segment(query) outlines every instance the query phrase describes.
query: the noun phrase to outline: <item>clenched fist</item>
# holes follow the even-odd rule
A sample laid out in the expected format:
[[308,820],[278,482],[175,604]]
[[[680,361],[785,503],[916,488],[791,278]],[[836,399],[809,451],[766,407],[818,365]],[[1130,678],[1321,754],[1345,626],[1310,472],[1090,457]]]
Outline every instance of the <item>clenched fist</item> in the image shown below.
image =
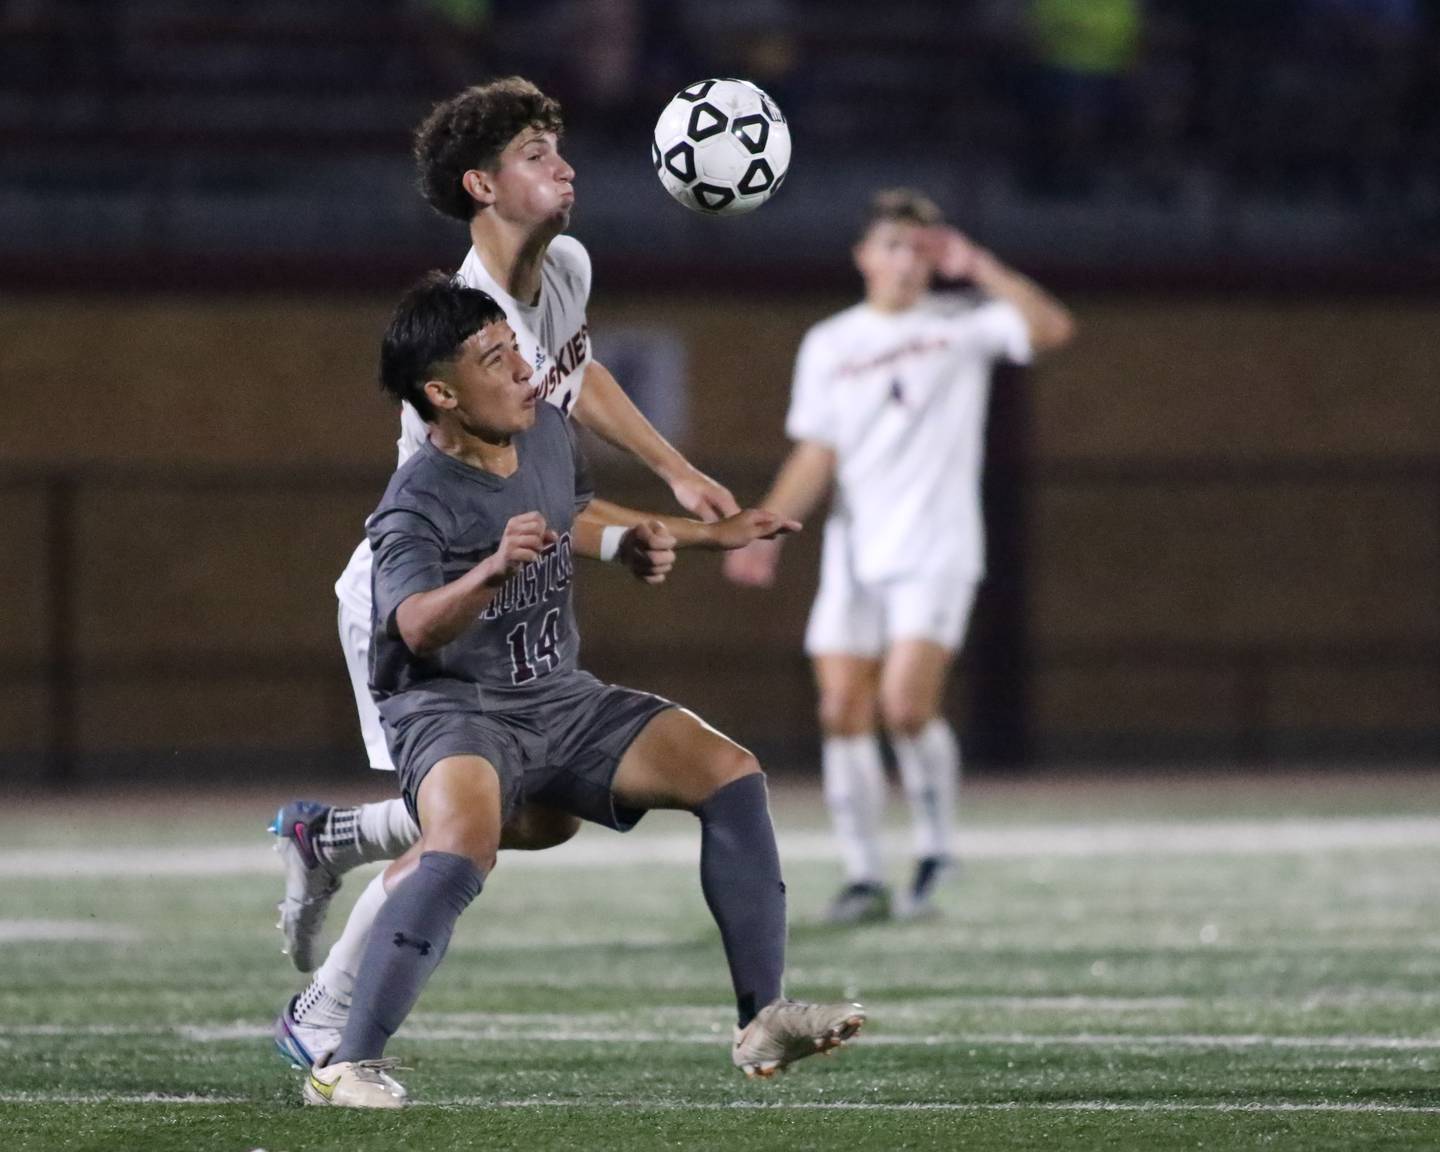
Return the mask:
[[484,583],[493,587],[500,587],[521,567],[538,559],[543,549],[558,539],[557,534],[548,528],[540,512],[529,512],[512,517],[507,523],[496,551],[480,563],[488,568]]
[[626,532],[619,546],[617,557],[639,579],[651,584],[661,584],[674,566],[676,539],[660,522],[651,520],[640,523]]

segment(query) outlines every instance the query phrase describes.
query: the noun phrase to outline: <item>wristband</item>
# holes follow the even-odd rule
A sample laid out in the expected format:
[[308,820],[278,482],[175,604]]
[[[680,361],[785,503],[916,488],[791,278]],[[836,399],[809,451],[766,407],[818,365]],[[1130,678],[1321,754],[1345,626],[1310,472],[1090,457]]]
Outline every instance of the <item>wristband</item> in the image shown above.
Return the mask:
[[612,525],[603,528],[599,549],[599,560],[607,562],[616,560],[623,539],[629,531],[628,527]]

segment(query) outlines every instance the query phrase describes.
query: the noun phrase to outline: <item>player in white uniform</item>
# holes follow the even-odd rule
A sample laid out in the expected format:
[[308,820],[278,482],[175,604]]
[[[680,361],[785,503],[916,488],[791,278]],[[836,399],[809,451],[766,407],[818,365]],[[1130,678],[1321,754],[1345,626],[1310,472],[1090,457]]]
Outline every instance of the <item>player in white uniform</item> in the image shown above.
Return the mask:
[[[820,585],[808,624],[805,644],[818,680],[824,790],[848,877],[827,916],[842,923],[888,917],[892,908],[878,842],[886,788],[876,727],[884,724],[911,810],[917,863],[902,912],[927,912],[935,880],[949,863],[959,768],[958,741],[940,712],[946,677],[965,634],[977,583],[984,573],[984,538],[979,489],[990,372],[997,360],[1023,363],[1070,340],[1074,324],[1063,304],[943,223],[937,206],[918,192],[900,189],[878,193],[853,256],[866,286],[864,301],[812,327],[799,348],[786,430],[795,445],[761,506],[802,520],[834,488],[824,536]],[[767,541],[727,556],[726,572],[739,583],[765,587],[773,581],[780,546]],[[931,292],[935,276],[973,282],[977,294]]]
[[[590,258],[578,240],[563,235],[574,201],[574,171],[558,151],[561,116],[558,104],[525,80],[513,77],[466,90],[435,108],[416,134],[415,153],[426,198],[440,213],[468,222],[472,246],[456,275],[461,284],[485,291],[501,305],[547,401],[642,461],[668,484],[680,505],[705,520],[739,512],[731,493],[695,468],[650,425],[591,352],[586,312],[591,280]],[[307,1065],[333,1048],[343,1023],[363,947],[387,893],[414,864],[407,854],[420,832],[398,799],[343,809],[301,800],[282,806],[272,827],[288,873],[280,923],[293,962],[302,972],[314,968],[315,948],[326,911],[344,872],[364,862],[394,860],[361,894],[339,939],[307,989],[292,1000],[276,1021],[276,1040],[284,1054]],[[368,688],[372,560],[369,544],[362,540],[336,585],[340,633],[371,767],[393,771],[380,719]],[[533,805],[522,809],[507,828],[502,847],[536,849],[562,842],[579,829],[577,818]],[[408,404],[402,410],[397,462],[404,463],[426,439],[426,425]],[[637,521],[614,506],[597,500],[585,512],[587,518],[629,527]]]

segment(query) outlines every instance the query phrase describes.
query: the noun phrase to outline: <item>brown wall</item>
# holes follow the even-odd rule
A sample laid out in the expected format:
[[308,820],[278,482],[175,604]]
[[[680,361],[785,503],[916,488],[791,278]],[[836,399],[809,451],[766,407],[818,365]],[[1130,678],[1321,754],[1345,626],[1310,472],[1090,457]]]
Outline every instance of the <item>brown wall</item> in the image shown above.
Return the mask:
[[[1074,348],[1021,380],[1031,414],[1022,472],[1028,523],[1023,539],[1024,627],[1033,669],[1027,712],[1038,751],[1099,754],[1124,744],[1258,754],[1285,752],[1292,736],[1426,740],[1440,730],[1440,337],[1440,311],[1427,303],[1294,303],[1077,300],[1082,336]],[[0,310],[0,513],[6,552],[0,576],[0,750],[40,749],[48,738],[44,665],[51,651],[47,573],[54,491],[14,470],[87,467],[73,502],[72,614],[79,666],[75,738],[83,751],[358,748],[329,592],[393,459],[394,415],[373,391],[373,353],[386,302],[203,299],[7,299]],[[680,697],[746,740],[804,749],[813,732],[811,685],[798,647],[814,578],[816,530],[792,545],[782,586],[769,597],[729,588],[709,557],[694,558],[667,588],[649,592],[605,571],[588,574],[580,592],[587,654],[598,671]],[[686,335],[693,365],[691,455],[753,499],[785,448],[781,430],[792,353],[805,326],[848,301],[840,297],[779,301],[625,299],[594,310],[593,326],[665,322]],[[646,476],[608,470],[613,494],[639,504],[662,498]]]

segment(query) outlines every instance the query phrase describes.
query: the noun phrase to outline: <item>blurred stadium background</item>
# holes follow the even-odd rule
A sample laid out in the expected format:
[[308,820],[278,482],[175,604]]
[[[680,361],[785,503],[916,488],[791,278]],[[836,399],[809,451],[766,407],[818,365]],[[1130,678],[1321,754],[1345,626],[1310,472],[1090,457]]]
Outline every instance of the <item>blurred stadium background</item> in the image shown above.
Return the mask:
[[[1433,1149],[1440,1034],[1440,300],[1440,4],[1433,0],[350,0],[0,0],[0,895],[0,1130],[14,1149],[395,1148],[895,1147]],[[397,418],[374,387],[376,344],[397,292],[424,268],[459,264],[464,231],[430,213],[413,188],[408,135],[432,102],[479,78],[524,73],[565,102],[579,197],[573,228],[595,258],[595,347],[661,428],[744,500],[759,497],[781,455],[791,362],[804,328],[859,295],[847,249],[868,194],[893,183],[929,189],[957,224],[1074,307],[1080,339],[1050,363],[996,380],[986,481],[991,570],[948,708],[968,748],[961,872],[938,919],[827,933],[816,922],[837,878],[816,781],[814,698],[800,640],[817,570],[818,524],[788,548],[779,588],[762,596],[726,585],[712,559],[692,556],[662,590],[594,570],[579,591],[587,663],[606,677],[673,695],[757,749],[770,768],[792,917],[789,977],[799,993],[864,998],[873,1020],[857,1049],[777,1084],[747,1085],[724,1064],[724,966],[695,884],[691,820],[661,813],[624,840],[589,829],[565,847],[505,864],[395,1047],[421,1105],[395,1125],[298,1107],[296,1078],[269,1051],[272,1014],[299,985],[269,924],[280,878],[261,826],[281,798],[386,795],[390,782],[366,770],[335,630],[333,585],[392,467]],[[703,220],[667,199],[648,163],[653,118],[680,85],[708,75],[746,75],[772,92],[792,121],[796,158],[783,193],[752,217]],[[599,453],[601,491],[631,505],[666,501],[651,477]],[[905,834],[895,804],[887,844],[900,868]],[[329,934],[362,884],[347,880]]]
[[[479,77],[520,72],[563,99],[580,195],[574,226],[596,260],[591,321],[599,354],[694,461],[754,500],[781,456],[791,360],[804,327],[858,296],[847,252],[861,205],[875,187],[905,182],[931,191],[961,227],[1070,302],[1083,329],[1077,345],[1039,370],[997,380],[986,482],[992,566],[950,709],[983,771],[1059,765],[1433,764],[1440,744],[1440,5],[1423,0],[987,0],[968,3],[830,0],[412,0],[400,3],[11,0],[0,4],[0,368],[6,407],[0,426],[0,770],[11,785],[355,775],[363,766],[329,591],[391,469],[396,419],[373,387],[376,341],[397,290],[423,268],[458,265],[467,241],[413,190],[408,134],[432,101]],[[588,663],[602,675],[676,696],[765,754],[775,772],[809,768],[817,754],[812,689],[800,645],[819,531],[794,546],[775,594],[742,593],[700,557],[657,594],[595,572],[580,593]],[[720,221],[691,216],[666,199],[648,164],[648,132],[665,98],[692,78],[750,76],[775,96],[794,125],[795,161],[785,192],[753,217]],[[622,502],[663,504],[665,492],[620,460],[601,457],[602,486]]]

